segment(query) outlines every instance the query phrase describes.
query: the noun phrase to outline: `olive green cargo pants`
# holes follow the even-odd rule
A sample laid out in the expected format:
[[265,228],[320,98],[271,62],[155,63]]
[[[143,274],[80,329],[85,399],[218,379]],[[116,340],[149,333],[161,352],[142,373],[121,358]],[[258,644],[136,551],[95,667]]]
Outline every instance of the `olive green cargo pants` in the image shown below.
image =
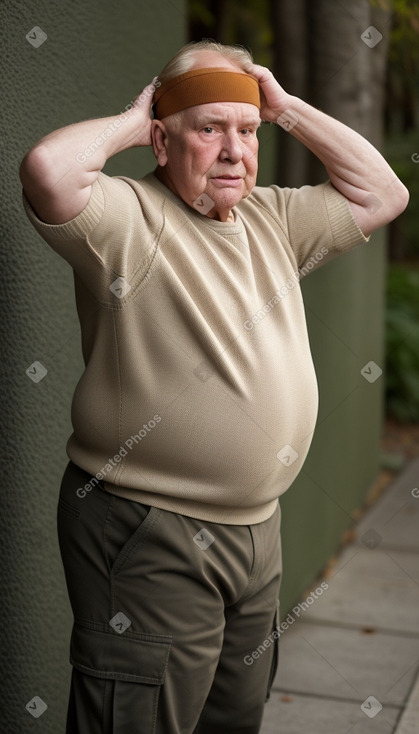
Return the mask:
[[280,508],[267,521],[250,526],[212,523],[147,506],[112,495],[99,485],[83,497],[76,492],[89,481],[90,475],[70,462],[63,477],[58,506],[58,537],[74,619],[69,658],[73,667],[66,734],[258,734],[277,663],[278,625],[278,598],[281,573]]

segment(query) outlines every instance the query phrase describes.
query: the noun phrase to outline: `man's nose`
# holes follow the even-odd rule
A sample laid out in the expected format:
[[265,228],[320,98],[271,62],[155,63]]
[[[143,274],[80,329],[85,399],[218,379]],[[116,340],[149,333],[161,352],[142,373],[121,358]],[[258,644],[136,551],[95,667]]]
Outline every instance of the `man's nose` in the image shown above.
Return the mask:
[[237,133],[231,133],[224,136],[220,156],[222,160],[230,160],[233,162],[237,162],[241,160],[243,156],[243,152],[241,144]]

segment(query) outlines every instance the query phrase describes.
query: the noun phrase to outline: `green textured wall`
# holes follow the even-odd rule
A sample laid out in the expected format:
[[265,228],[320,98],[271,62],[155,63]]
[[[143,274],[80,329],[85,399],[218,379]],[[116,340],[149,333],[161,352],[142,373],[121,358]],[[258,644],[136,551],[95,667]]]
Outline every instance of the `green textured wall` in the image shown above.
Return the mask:
[[[78,120],[119,113],[160,70],[185,39],[186,20],[183,0],[151,3],[141,0],[108,0],[31,2],[4,0],[1,11],[2,47],[3,54],[2,143],[3,192],[1,226],[1,250],[3,316],[1,341],[3,376],[1,539],[2,583],[0,592],[2,627],[2,669],[1,731],[11,734],[62,734],[71,672],[68,657],[71,617],[56,535],[56,504],[60,481],[67,459],[64,446],[71,431],[70,406],[72,393],[82,368],[79,331],[75,310],[71,269],[36,234],[23,213],[18,169],[24,153],[44,134]],[[112,174],[122,173],[138,177],[149,171],[154,160],[150,152],[138,149],[115,157],[105,170]],[[35,385],[24,371],[37,359],[49,371],[42,381]],[[38,720],[24,707],[37,695],[49,706]],[[48,37],[37,49],[29,43],[25,35],[38,25]]]
[[309,333],[319,386],[320,404],[317,426],[308,458],[296,482],[280,503],[283,510],[284,579],[281,600],[284,609],[288,609],[308,587],[338,546],[344,531],[353,525],[351,514],[362,502],[378,471],[382,412],[383,376],[371,384],[361,374],[361,369],[371,360],[383,368],[383,285],[384,279],[383,232],[374,234],[370,243],[360,250],[345,255],[307,278],[303,288]]

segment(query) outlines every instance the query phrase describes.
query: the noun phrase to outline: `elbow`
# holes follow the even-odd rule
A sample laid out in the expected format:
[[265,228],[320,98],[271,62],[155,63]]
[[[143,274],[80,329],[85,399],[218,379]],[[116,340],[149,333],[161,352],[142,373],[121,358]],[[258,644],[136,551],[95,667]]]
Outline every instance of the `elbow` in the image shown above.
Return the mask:
[[[364,207],[354,204],[350,204],[357,222],[364,235],[368,236],[378,229],[387,225],[398,217],[406,208],[408,204],[410,196],[409,192],[405,185],[397,177],[381,192],[377,192],[377,195],[372,194],[373,198],[371,202],[371,195],[364,199]],[[366,205],[370,203],[370,207]]]
[[406,186],[401,182],[400,181],[402,191],[401,194],[401,208],[399,213],[401,213],[407,208],[409,201],[410,197],[410,193]]
[[46,188],[49,177],[49,167],[48,162],[49,156],[48,152],[44,146],[37,144],[27,152],[20,164],[19,174],[22,185],[25,190],[36,185],[41,188]]
[[396,187],[391,191],[391,195],[389,203],[392,215],[390,221],[391,221],[400,215],[406,208],[409,202],[410,195],[409,191],[405,185],[397,178],[397,189]]

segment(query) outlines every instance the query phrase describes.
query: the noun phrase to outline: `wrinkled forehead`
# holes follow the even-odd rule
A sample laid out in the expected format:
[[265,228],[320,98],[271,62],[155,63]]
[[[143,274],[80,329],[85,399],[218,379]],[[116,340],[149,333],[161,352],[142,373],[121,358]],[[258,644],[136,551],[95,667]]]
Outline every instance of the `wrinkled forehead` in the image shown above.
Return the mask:
[[260,100],[259,85],[256,79],[250,75],[243,72],[210,67],[210,68],[194,69],[178,76],[161,85],[154,93],[153,104],[153,110],[155,118],[160,119],[192,107],[206,105],[212,103],[236,103],[247,104],[260,109]]

